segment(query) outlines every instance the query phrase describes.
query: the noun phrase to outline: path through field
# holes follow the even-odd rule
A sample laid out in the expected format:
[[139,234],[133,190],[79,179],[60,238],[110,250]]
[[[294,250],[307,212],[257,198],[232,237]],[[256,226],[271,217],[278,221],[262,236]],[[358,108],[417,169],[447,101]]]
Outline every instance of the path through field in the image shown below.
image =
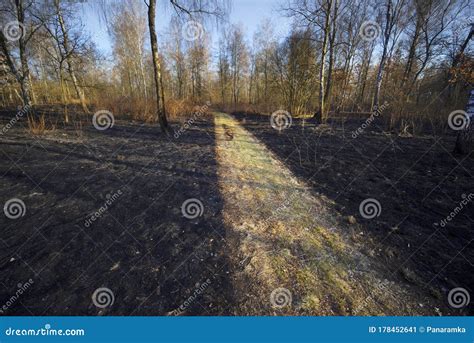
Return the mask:
[[232,282],[238,301],[235,314],[254,314],[358,315],[433,314],[434,305],[424,296],[416,290],[389,280],[381,265],[359,252],[351,237],[359,233],[342,226],[327,197],[312,195],[304,183],[296,179],[288,169],[261,143],[232,117],[226,114],[216,114],[215,120],[219,187],[224,200],[223,215],[233,262]]

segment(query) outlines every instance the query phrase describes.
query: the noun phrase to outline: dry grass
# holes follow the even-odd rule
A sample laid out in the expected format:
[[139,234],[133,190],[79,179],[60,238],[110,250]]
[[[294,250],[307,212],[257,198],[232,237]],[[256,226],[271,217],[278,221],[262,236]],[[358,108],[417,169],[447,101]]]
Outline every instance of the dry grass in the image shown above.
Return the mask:
[[37,135],[42,135],[48,132],[51,132],[55,130],[55,126],[51,124],[46,124],[46,120],[44,115],[39,116],[39,118],[36,118],[32,115],[28,115],[28,131],[30,134]]

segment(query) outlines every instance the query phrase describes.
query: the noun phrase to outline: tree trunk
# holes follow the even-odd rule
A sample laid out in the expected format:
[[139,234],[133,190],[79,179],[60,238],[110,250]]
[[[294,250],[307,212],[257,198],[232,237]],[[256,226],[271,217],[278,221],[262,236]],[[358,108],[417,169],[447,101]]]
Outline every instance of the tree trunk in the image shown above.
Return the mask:
[[[411,43],[408,57],[406,66],[405,68],[401,86],[402,89],[410,77],[411,73],[412,73],[413,65],[415,59],[416,49],[417,48],[420,36],[422,18],[421,20],[421,13],[417,13],[417,18],[415,30],[413,38]],[[419,9],[416,10],[419,11]]]
[[375,92],[372,105],[371,111],[378,109],[380,100],[380,93],[382,82],[384,69],[385,65],[385,61],[387,56],[387,52],[392,25],[391,20],[391,4],[392,6],[391,0],[388,0],[387,3],[386,20],[386,24],[384,32],[384,36],[383,49],[381,59],[379,65],[376,81]]
[[80,101],[82,109],[87,113],[89,113],[89,111],[86,104],[86,100],[84,94],[81,89],[75,73],[74,63],[71,60],[71,52],[69,49],[68,33],[65,25],[63,17],[61,12],[59,0],[55,0],[55,3],[58,19],[63,37],[63,45],[65,52],[66,63],[68,72],[70,76],[77,95]]
[[154,69],[154,74],[155,88],[157,100],[157,104],[158,120],[162,131],[165,132],[168,130],[168,125],[164,103],[164,96],[161,71],[161,67],[159,59],[157,38],[155,24],[155,16],[156,0],[150,0],[148,7],[148,23],[150,34],[150,39],[152,51],[152,57]]
[[[22,102],[24,106],[30,107],[32,105],[31,94],[30,73],[26,53],[26,49],[25,34],[21,35],[19,42],[20,64],[21,72],[16,67],[10,52],[8,49],[7,40],[2,31],[0,29],[0,48],[5,56],[6,62],[10,70],[17,80],[20,85]],[[25,17],[24,13],[23,2],[20,0],[15,0],[15,4],[17,12],[17,21],[25,27],[24,22]]]
[[[329,103],[331,91],[332,79],[333,67],[334,63],[336,32],[336,28],[338,12],[338,0],[334,0],[334,8],[332,16],[331,29],[329,40],[329,62],[327,74],[326,88],[324,96],[325,96],[324,103],[327,104]],[[329,12],[331,14],[331,8]]]
[[323,32],[323,41],[321,49],[321,54],[319,80],[319,111],[313,116],[318,124],[326,121],[325,106],[325,62],[327,51],[327,47],[329,35],[330,21],[330,17],[332,4],[332,0],[327,0],[326,3],[327,6],[326,11],[325,26]]

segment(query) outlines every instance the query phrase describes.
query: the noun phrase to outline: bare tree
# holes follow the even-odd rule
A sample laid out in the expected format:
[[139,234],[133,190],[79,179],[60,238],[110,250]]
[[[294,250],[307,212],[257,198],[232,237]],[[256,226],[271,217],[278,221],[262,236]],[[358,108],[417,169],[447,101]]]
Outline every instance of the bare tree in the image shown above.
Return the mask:
[[79,84],[76,74],[73,58],[74,51],[74,47],[70,45],[69,34],[69,30],[66,25],[60,4],[60,0],[54,0],[54,4],[59,25],[61,29],[62,37],[62,46],[64,54],[68,72],[70,76],[74,86],[76,93],[80,100],[81,105],[84,111],[87,113],[89,112],[88,108],[87,108],[85,96]]
[[[376,80],[373,100],[372,105],[372,109],[378,109],[380,100],[380,96],[382,81],[387,60],[389,53],[389,49],[390,41],[393,37],[396,25],[397,25],[402,13],[405,4],[405,0],[387,0],[385,6],[385,16],[383,33],[382,38],[382,52],[378,68]],[[393,43],[392,46],[393,47],[395,43]]]
[[[0,12],[2,16],[2,22],[7,23],[17,39],[17,43],[9,37],[4,34],[3,30],[0,30],[0,48],[11,73],[13,74],[20,85],[21,93],[24,106],[32,106],[33,92],[31,82],[31,78],[30,69],[28,63],[28,46],[33,36],[40,26],[31,15],[27,15],[27,11],[34,11],[34,1],[16,0],[5,4]],[[18,48],[20,65],[18,68],[13,52],[16,47]]]
[[242,86],[241,82],[248,66],[248,50],[246,44],[244,40],[244,34],[241,28],[234,26],[231,30],[229,35],[228,42],[228,48],[230,60],[231,83],[232,97],[234,108],[235,109],[240,100],[240,95]]
[[158,51],[158,46],[155,23],[156,0],[150,0],[148,5],[148,21],[150,36],[150,40],[152,52],[152,57],[154,69],[154,75],[155,87],[157,102],[158,120],[161,128],[164,133],[168,130],[168,123],[166,113],[164,91],[161,64]]
[[221,101],[222,105],[226,107],[227,101],[227,97],[228,85],[230,78],[230,66],[228,53],[226,39],[227,41],[227,32],[224,30],[221,37],[219,41],[218,60],[218,75]]
[[[157,97],[158,119],[162,130],[165,131],[168,129],[168,124],[165,105],[165,97],[160,59],[159,60],[158,45],[155,22],[156,0],[149,0],[148,7],[148,23],[150,34],[150,39],[152,51],[152,57],[154,68],[154,77]],[[181,1],[177,0],[171,0],[169,2],[178,15],[186,14],[190,17],[202,17],[211,15],[217,18],[222,17],[225,13],[226,6],[224,2],[217,0],[185,0]]]

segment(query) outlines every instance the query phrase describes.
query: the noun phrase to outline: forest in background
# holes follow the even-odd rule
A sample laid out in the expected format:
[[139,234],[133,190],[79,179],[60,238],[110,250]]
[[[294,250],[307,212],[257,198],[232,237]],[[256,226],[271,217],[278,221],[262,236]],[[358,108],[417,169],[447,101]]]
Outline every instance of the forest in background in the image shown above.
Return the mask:
[[[291,32],[279,32],[278,18],[264,19],[250,40],[240,25],[228,22],[228,14],[232,7],[228,1],[169,1],[163,2],[115,1],[13,0],[3,2],[0,9],[0,17],[3,29],[0,35],[0,98],[3,106],[26,106],[39,109],[43,105],[57,105],[62,114],[59,123],[70,123],[70,112],[91,113],[95,110],[106,109],[118,118],[122,116],[153,123],[160,118],[177,120],[189,117],[194,107],[209,103],[220,110],[271,113],[282,108],[296,117],[302,116],[313,117],[318,122],[326,122],[329,117],[342,118],[349,115],[367,116],[376,112],[384,119],[385,129],[407,134],[429,132],[441,133],[448,127],[446,118],[450,111],[464,109],[474,77],[472,4],[467,0],[314,0],[283,0],[276,4],[278,16],[292,18]],[[92,6],[109,33],[112,43],[113,59],[109,62],[94,45],[78,15],[83,6]],[[152,45],[155,25],[149,14],[170,9],[173,13],[167,32],[155,34],[156,48]],[[29,120],[31,128],[49,125],[36,113]],[[218,37],[212,37],[212,32],[219,32]]]

